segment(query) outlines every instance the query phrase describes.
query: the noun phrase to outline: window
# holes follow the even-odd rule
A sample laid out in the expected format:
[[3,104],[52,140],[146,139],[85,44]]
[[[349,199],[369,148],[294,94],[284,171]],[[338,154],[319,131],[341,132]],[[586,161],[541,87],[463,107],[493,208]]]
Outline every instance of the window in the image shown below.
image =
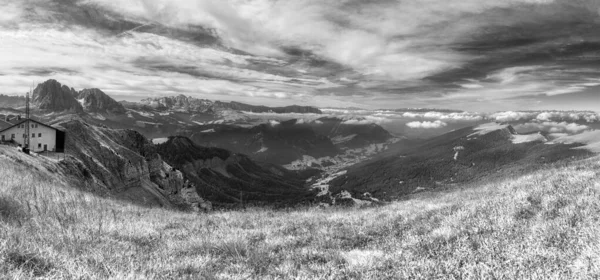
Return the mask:
[[38,124],[35,124],[35,128],[38,128]]
[[11,139],[14,139],[15,138],[15,134],[11,134]]
[[2,141],[5,141],[5,135],[2,135]]
[[35,138],[36,136],[36,134],[34,133],[32,133],[32,138]]
[[23,138],[26,138],[28,136],[25,134],[23,134]]
[[31,124],[31,128],[34,128],[34,124]]
[[42,137],[42,133],[40,133],[39,132],[38,137]]
[[41,148],[42,144],[40,143],[38,143],[38,148]]

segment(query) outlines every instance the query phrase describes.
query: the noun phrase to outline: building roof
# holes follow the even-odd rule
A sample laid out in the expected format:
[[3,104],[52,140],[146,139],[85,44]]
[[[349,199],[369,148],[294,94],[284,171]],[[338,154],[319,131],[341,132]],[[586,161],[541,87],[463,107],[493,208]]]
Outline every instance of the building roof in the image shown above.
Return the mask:
[[57,128],[32,119],[21,119],[21,121],[17,123],[13,124],[11,124],[11,126],[3,128],[1,128],[1,123],[0,126],[0,133],[10,129],[14,127],[18,126],[25,122],[30,121],[55,130],[63,132],[62,130]]
[[9,122],[3,121],[5,120],[0,120],[0,130],[2,130],[8,127],[13,126],[13,124]]

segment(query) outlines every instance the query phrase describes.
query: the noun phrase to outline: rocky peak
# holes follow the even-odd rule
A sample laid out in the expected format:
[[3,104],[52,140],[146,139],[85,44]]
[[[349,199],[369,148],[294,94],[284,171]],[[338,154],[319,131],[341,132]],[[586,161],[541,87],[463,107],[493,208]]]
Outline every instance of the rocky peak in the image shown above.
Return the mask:
[[95,88],[91,89],[84,89],[78,93],[77,98],[83,106],[86,111],[97,112],[111,113],[118,114],[122,114],[126,112],[126,111],[122,104],[121,104],[109,96],[99,89]]
[[177,96],[162,97],[158,98],[150,98],[142,100],[141,101],[142,104],[147,105],[154,107],[158,109],[175,110],[180,110],[194,112],[204,112],[209,110],[213,103],[209,100],[199,99],[191,97],[186,96],[181,94]]
[[53,79],[50,80],[38,85],[33,92],[32,101],[33,99],[33,105],[43,110],[60,111],[65,111],[82,112],[83,108],[75,98],[77,93],[74,89],[60,83]]

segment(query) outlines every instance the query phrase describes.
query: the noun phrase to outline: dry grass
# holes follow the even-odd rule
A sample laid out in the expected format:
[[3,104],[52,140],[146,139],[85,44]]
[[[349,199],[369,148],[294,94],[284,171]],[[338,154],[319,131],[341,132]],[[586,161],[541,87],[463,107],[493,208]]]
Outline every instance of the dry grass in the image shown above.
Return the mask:
[[41,172],[28,173],[27,165],[12,165],[0,160],[0,275],[7,279],[45,278],[50,279],[383,279],[591,279],[600,277],[600,181],[600,165],[597,158],[590,161],[558,167],[477,187],[442,193],[424,194],[383,207],[363,209],[295,209],[287,211],[262,209],[252,209],[242,212],[220,212],[200,215],[137,207],[80,192],[66,186],[54,174]]

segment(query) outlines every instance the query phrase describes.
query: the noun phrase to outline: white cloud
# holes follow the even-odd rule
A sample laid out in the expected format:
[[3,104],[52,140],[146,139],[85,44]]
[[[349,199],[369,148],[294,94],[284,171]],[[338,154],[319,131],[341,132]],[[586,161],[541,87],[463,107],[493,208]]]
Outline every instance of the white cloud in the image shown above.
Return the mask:
[[438,120],[432,122],[428,121],[421,122],[417,121],[407,123],[406,126],[407,126],[414,129],[434,129],[441,128],[447,126],[447,123]]
[[380,125],[386,123],[392,122],[392,120],[384,117],[372,116],[363,116],[365,117],[355,118],[351,118],[344,121],[343,124],[353,125],[360,124],[376,124]]
[[[2,93],[21,94],[27,91],[32,81],[39,82],[52,78],[77,89],[97,87],[112,95],[139,97],[183,94],[215,99],[232,99],[237,96],[240,101],[251,100],[257,101],[277,99],[288,100],[303,100],[311,89],[323,85],[323,81],[298,78],[294,79],[245,68],[257,61],[268,63],[280,63],[278,59],[256,57],[231,53],[211,48],[205,48],[147,33],[133,33],[129,36],[108,38],[100,34],[86,29],[76,28],[61,30],[41,28],[32,28],[27,30],[11,31],[0,29],[0,61],[0,82],[3,86]],[[196,71],[198,75],[208,75],[206,77],[190,75],[185,71]],[[316,85],[297,86],[299,81]]]
[[[81,0],[74,4],[63,1],[37,0],[0,0],[3,10],[0,20],[2,47],[0,71],[7,86],[4,93],[17,93],[27,89],[23,80],[55,78],[76,87],[105,87],[109,93],[123,95],[146,95],[185,94],[217,99],[239,98],[280,104],[285,100],[319,103],[316,99],[327,101],[326,105],[371,102],[390,107],[400,103],[397,99],[391,104],[379,97],[387,95],[379,89],[396,85],[421,86],[425,83],[421,78],[450,69],[459,68],[473,59],[483,58],[454,48],[472,36],[476,41],[481,28],[498,25],[509,26],[538,18],[525,18],[521,15],[505,15],[483,20],[475,15],[502,9],[517,9],[523,4],[571,3],[565,0],[548,1],[534,0],[409,0],[405,1],[311,0],[280,1],[268,0]],[[429,107],[433,101],[448,107],[448,100],[498,99],[529,94],[553,94],[573,92],[599,85],[597,80],[548,83],[549,77],[562,75],[564,69],[542,66],[513,67],[509,66],[481,80],[464,79],[452,82],[462,88],[449,90],[439,97],[435,83],[430,91],[403,97],[402,104],[424,103]],[[64,8],[59,5],[88,5],[99,5],[132,21],[185,29],[191,26],[202,26],[218,37],[224,46],[213,49],[145,33],[128,32],[119,38],[64,24],[76,17],[60,14],[75,11],[75,7]],[[327,62],[327,67],[343,69],[337,77],[322,78],[322,67],[311,65],[309,58]],[[446,115],[439,118],[425,117],[450,122],[476,121],[478,117],[467,115]],[[302,59],[291,63],[281,47],[308,51]],[[151,63],[170,70],[161,71],[136,65],[147,58]],[[28,71],[41,69],[55,74],[32,74]],[[597,9],[598,5],[584,1],[585,8]],[[200,72],[197,78],[185,73],[191,70]],[[434,95],[438,98],[423,98],[419,95]]]
[[585,121],[589,123],[596,122],[599,120],[598,114],[591,112],[563,112],[549,111],[547,112],[543,112],[538,115],[535,119],[542,121],[572,121],[570,122],[577,121]]
[[576,123],[560,122],[543,122],[539,123],[527,123],[514,126],[516,130],[539,130],[549,132],[554,134],[557,133],[561,133],[576,134],[580,133],[589,129],[589,127],[585,125],[581,125]]
[[[520,0],[498,1],[494,0],[426,1],[357,1],[335,0],[330,1],[314,0],[282,1],[258,0],[87,0],[113,9],[117,11],[175,26],[188,24],[203,25],[214,29],[229,46],[262,55],[278,55],[279,46],[295,46],[312,51],[322,56],[353,68],[367,75],[382,79],[407,80],[417,79],[450,68],[458,67],[470,59],[447,46],[486,23],[470,17],[463,17],[464,14],[480,13],[497,8],[508,8],[525,3],[529,4],[532,0]],[[517,72],[498,74],[505,80]]]
[[507,111],[505,112],[500,112],[491,114],[488,118],[499,122],[509,122],[525,120],[529,120],[533,118],[537,115],[537,113],[531,112],[521,112]]

